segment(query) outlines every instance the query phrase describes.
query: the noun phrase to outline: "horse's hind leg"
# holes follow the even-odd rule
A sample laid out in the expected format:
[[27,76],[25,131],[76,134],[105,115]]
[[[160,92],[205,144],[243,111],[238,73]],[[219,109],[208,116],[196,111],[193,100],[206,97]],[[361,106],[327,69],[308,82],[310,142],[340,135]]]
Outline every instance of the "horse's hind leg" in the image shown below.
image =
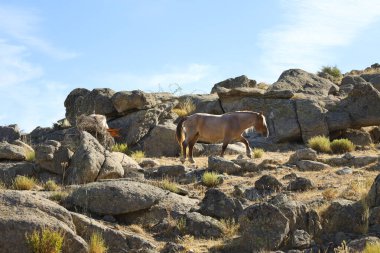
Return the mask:
[[245,144],[246,148],[246,155],[250,158],[252,157],[251,153],[251,149],[247,140],[248,139],[245,139],[242,135],[239,140],[240,141]]
[[189,160],[192,164],[193,163],[195,162],[193,158],[193,148],[199,137],[199,133],[196,133],[196,134],[193,138],[189,143]]
[[221,155],[219,156],[224,157],[224,154],[226,149],[228,145],[231,140],[232,139],[226,138],[224,138],[222,148]]
[[182,157],[180,159],[181,162],[184,163],[186,159],[186,153],[187,147],[188,145],[187,140],[184,140],[182,143]]

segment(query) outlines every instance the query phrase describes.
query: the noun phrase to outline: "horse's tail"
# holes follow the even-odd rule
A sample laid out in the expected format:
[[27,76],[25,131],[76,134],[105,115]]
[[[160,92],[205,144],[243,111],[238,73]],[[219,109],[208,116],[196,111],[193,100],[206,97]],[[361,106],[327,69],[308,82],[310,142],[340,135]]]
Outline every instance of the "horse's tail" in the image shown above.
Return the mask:
[[182,144],[185,138],[185,136],[183,130],[183,122],[187,120],[188,117],[184,117],[180,119],[177,125],[176,130],[176,139],[181,148],[182,148]]

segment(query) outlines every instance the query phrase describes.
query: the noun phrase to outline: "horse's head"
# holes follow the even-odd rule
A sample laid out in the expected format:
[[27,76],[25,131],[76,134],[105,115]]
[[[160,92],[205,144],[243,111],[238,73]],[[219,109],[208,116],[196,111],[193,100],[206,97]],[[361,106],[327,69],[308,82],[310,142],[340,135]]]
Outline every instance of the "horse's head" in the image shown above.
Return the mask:
[[257,118],[255,126],[255,130],[264,136],[267,137],[269,136],[269,133],[265,117],[262,112],[261,112],[257,114]]

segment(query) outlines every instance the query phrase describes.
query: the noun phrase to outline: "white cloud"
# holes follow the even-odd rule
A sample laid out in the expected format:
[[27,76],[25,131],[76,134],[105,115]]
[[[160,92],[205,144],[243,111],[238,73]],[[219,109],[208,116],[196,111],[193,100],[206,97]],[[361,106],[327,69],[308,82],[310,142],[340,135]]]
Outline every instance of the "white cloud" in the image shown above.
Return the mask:
[[285,18],[285,22],[272,30],[264,32],[261,36],[260,45],[263,51],[260,61],[263,67],[267,72],[267,78],[272,79],[280,74],[283,70],[291,68],[301,68],[311,71],[315,71],[335,57],[331,53],[331,49],[338,46],[345,46],[350,44],[360,33],[365,28],[379,20],[380,16],[380,1],[376,0],[325,0],[313,1],[291,0],[281,2]]
[[108,88],[109,86],[116,90],[139,89],[150,91],[159,91],[161,90],[173,92],[177,87],[181,87],[183,91],[196,93],[199,92],[209,92],[209,86],[218,80],[217,69],[216,67],[210,65],[198,64],[190,64],[182,68],[176,67],[167,67],[160,73],[154,73],[143,75],[139,75],[127,73],[117,73],[109,74],[102,78],[97,78],[102,81],[102,85],[106,84]]

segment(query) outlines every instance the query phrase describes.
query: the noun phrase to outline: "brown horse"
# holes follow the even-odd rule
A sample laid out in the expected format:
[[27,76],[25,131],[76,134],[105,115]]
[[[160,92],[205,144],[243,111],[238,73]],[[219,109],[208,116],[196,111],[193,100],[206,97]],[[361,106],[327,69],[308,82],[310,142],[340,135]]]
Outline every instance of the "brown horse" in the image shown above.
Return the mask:
[[245,130],[249,128],[254,127],[256,131],[267,137],[269,134],[265,118],[265,116],[261,113],[249,111],[237,111],[220,115],[216,115],[201,113],[197,113],[187,117],[182,118],[179,122],[176,129],[176,138],[182,149],[183,157],[180,158],[183,163],[186,159],[186,150],[189,146],[189,161],[194,164],[193,155],[193,148],[198,139],[204,141],[213,143],[218,142],[223,142],[221,154],[222,158],[226,148],[231,141],[239,141],[244,143],[246,147],[246,153],[248,157],[251,157],[251,149],[247,140],[242,135]]

